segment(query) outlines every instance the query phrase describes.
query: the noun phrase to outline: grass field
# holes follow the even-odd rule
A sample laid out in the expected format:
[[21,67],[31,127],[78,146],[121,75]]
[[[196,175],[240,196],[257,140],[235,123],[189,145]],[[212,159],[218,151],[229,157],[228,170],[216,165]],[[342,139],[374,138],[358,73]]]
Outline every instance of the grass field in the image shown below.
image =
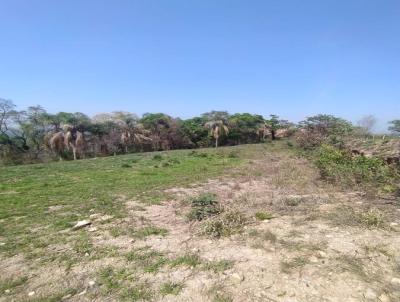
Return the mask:
[[[374,296],[376,301],[398,301],[400,276],[399,231],[400,212],[398,203],[386,203],[377,197],[372,200],[359,191],[341,189],[320,180],[318,172],[312,163],[298,155],[285,141],[274,143],[207,149],[134,154],[104,158],[0,168],[0,301],[287,301],[359,301]],[[91,224],[78,230],[71,230],[77,222],[87,219]],[[203,199],[204,194],[211,194],[215,200]]]

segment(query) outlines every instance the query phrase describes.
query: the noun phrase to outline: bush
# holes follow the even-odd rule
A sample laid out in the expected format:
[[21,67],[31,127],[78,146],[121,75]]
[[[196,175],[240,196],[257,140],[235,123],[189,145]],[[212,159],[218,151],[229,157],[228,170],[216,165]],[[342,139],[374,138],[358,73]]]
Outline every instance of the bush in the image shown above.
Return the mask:
[[373,183],[377,187],[382,187],[393,181],[395,176],[390,167],[382,160],[378,158],[370,158],[363,156],[354,156],[348,151],[339,149],[329,145],[324,145],[317,151],[317,159],[316,163],[323,178],[333,182],[343,183],[343,184],[349,185]]
[[191,200],[191,206],[192,208],[188,216],[192,220],[196,220],[200,221],[220,213],[221,209],[217,200],[215,194],[209,193],[204,193],[199,195]]
[[212,219],[207,222],[204,227],[204,233],[212,237],[219,238],[223,236],[229,236],[240,231],[245,224],[247,220],[243,213],[233,210],[232,211],[226,212],[223,216],[216,219]]
[[255,214],[256,219],[259,220],[263,221],[264,220],[268,220],[273,218],[273,216],[269,213],[265,212],[261,212],[261,211]]

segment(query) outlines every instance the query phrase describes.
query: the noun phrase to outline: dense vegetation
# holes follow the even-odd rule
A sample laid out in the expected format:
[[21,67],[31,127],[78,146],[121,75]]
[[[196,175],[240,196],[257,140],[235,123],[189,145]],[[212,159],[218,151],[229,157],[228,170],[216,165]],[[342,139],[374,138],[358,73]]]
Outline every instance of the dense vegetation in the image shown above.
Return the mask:
[[269,135],[274,139],[278,130],[294,126],[272,114],[268,120],[261,116],[247,113],[229,114],[223,111],[214,111],[205,113],[200,116],[184,120],[161,113],[147,113],[140,117],[130,112],[117,112],[98,114],[91,118],[80,112],[73,113],[61,112],[52,115],[40,106],[31,107],[23,111],[17,111],[11,101],[0,99],[0,162],[7,164],[38,162],[58,157],[67,159],[73,157],[75,152],[77,158],[93,157],[132,152],[195,148],[223,145],[234,145],[264,141]]
[[[398,192],[399,166],[400,167],[398,150],[392,150],[394,155],[387,156],[365,155],[362,150],[352,148],[352,141],[360,139],[365,142],[372,139],[370,131],[375,121],[374,116],[365,116],[356,127],[349,121],[329,115],[318,115],[310,117],[296,125],[273,115],[267,119],[260,115],[245,113],[230,114],[224,111],[212,111],[193,118],[184,120],[161,113],[148,113],[140,117],[128,112],[118,112],[98,114],[91,118],[82,113],[72,113],[60,112],[52,115],[39,106],[29,108],[25,111],[16,111],[14,104],[10,101],[0,99],[0,164],[12,164],[47,161],[58,157],[63,159],[93,157],[132,152],[197,148],[215,146],[257,143],[284,137],[291,137],[289,144],[294,144],[313,158],[323,178],[349,186],[364,184],[373,184],[376,189],[387,193]],[[389,129],[394,133],[399,133],[400,120],[393,120]],[[162,162],[162,165],[173,165],[173,162]],[[123,166],[129,168],[132,163],[124,163]],[[198,220],[204,213],[195,214]]]

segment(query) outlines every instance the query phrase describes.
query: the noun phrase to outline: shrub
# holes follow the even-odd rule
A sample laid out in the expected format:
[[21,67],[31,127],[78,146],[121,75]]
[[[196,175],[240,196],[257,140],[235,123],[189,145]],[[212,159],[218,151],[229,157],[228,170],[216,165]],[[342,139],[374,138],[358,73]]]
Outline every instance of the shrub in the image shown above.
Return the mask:
[[394,180],[395,175],[389,166],[382,160],[378,158],[369,158],[362,156],[353,157],[350,152],[333,147],[329,145],[324,145],[317,151],[317,159],[316,163],[320,171],[321,176],[329,181],[341,183],[348,185],[372,183],[377,187],[380,187],[386,185]]
[[240,231],[245,224],[247,220],[243,213],[233,210],[228,212],[227,212],[221,217],[207,221],[204,227],[204,233],[212,237],[218,238],[224,236],[229,236],[235,233]]
[[157,155],[154,155],[152,159],[155,160],[159,160],[157,161],[162,160],[163,157],[159,154],[155,154]]
[[190,220],[196,220],[200,221],[212,216],[219,214],[221,210],[215,194],[209,193],[203,193],[192,199],[191,204],[192,209],[188,215]]
[[262,212],[260,211],[255,214],[256,219],[259,220],[263,221],[264,220],[268,220],[273,218],[272,214],[266,212]]

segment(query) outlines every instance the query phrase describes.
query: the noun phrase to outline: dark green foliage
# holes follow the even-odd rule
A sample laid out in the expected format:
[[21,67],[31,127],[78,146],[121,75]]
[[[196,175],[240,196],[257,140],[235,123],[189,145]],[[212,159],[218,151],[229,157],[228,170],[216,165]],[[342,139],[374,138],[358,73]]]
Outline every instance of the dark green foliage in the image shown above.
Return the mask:
[[193,220],[197,220],[200,221],[209,217],[219,214],[221,210],[220,208],[215,194],[209,193],[204,193],[192,199],[191,204],[192,209],[189,214],[189,219]]

